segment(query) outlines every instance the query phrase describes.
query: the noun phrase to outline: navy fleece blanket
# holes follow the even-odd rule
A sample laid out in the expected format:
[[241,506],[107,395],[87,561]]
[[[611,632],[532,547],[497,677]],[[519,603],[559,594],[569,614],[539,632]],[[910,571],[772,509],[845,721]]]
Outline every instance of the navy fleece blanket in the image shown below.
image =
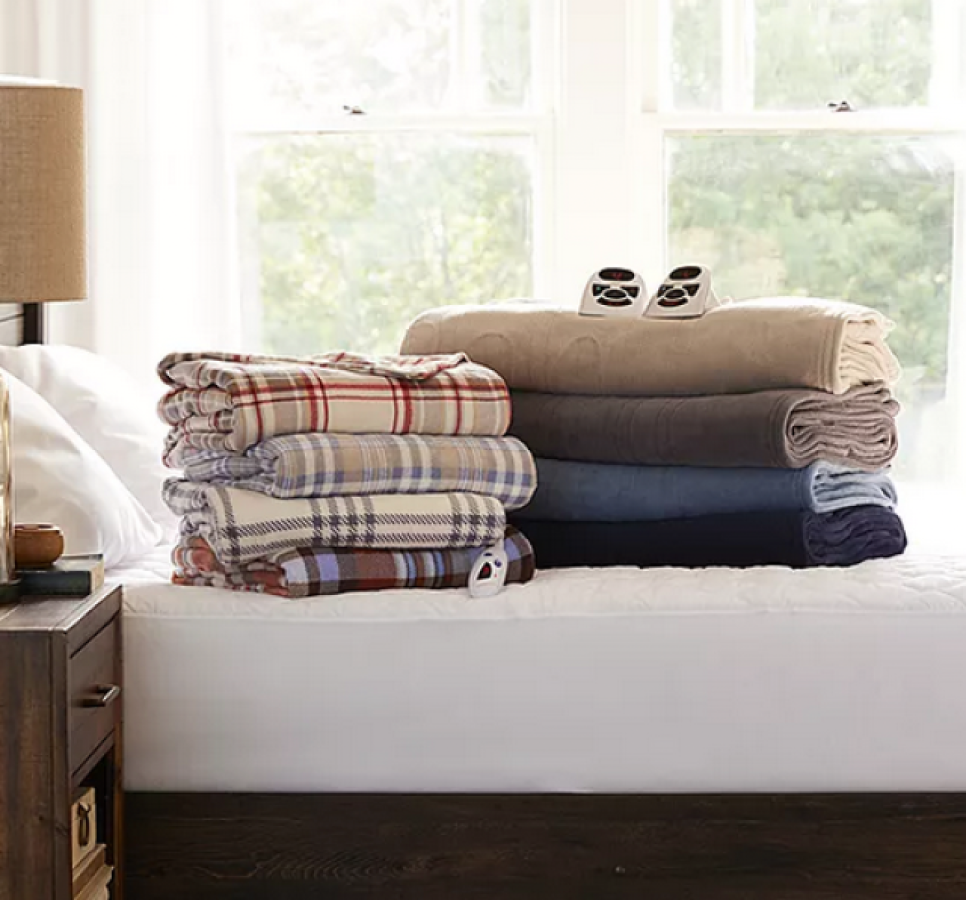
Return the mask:
[[536,462],[538,487],[529,504],[515,514],[521,519],[584,522],[638,522],[729,513],[798,510],[825,513],[856,506],[871,505],[895,508],[896,490],[887,472],[868,473],[819,462],[802,469],[631,466],[576,462],[538,458]]
[[780,565],[798,568],[818,566],[850,566],[869,559],[900,555],[906,547],[906,535],[900,519],[892,510],[879,506],[862,506],[822,515],[809,512],[778,512],[734,514],[638,523],[578,523],[529,520],[521,523],[535,551],[538,569],[590,566],[691,567]]

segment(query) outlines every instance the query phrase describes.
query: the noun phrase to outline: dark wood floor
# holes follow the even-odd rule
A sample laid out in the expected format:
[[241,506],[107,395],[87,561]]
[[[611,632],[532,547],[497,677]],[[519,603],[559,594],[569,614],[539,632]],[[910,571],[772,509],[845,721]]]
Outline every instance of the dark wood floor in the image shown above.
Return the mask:
[[127,799],[127,900],[308,900],[374,897],[389,900],[543,900],[645,898],[668,900],[966,900],[966,795],[586,796],[128,794]]

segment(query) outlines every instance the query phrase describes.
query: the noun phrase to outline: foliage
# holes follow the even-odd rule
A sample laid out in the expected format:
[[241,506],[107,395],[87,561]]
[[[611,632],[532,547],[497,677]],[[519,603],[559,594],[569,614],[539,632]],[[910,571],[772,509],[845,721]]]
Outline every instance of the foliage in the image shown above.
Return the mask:
[[426,308],[447,303],[481,302],[500,297],[529,295],[531,288],[530,175],[526,148],[506,139],[472,139],[437,135],[352,135],[318,138],[281,138],[257,143],[242,166],[243,201],[253,209],[256,228],[248,234],[245,254],[259,265],[258,287],[263,311],[263,344],[271,351],[310,354],[333,348],[351,348],[375,352],[396,352],[404,324]]
[[876,307],[900,324],[890,342],[912,377],[941,384],[946,368],[950,293],[954,174],[949,160],[926,140],[813,134],[792,136],[701,136],[678,139],[673,146],[670,223],[672,261],[702,260],[712,268],[719,291],[739,297],[792,294],[840,298]]

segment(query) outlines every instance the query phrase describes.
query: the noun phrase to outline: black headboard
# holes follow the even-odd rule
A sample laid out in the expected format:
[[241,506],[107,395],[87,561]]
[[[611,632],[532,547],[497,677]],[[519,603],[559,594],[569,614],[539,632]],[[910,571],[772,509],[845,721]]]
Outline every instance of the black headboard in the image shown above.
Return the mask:
[[36,343],[43,343],[44,331],[42,311],[43,307],[39,304],[29,304],[1,303],[0,308],[0,345],[9,346]]
[[21,344],[44,344],[45,330],[44,308],[42,304],[36,303],[24,303],[22,307]]

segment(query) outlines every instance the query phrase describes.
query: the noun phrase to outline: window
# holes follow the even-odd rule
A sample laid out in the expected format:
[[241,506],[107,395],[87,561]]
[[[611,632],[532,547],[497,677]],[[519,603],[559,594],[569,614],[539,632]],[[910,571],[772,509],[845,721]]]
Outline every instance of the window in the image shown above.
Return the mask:
[[334,0],[233,0],[223,4],[228,101],[235,162],[241,281],[249,343],[277,353],[307,353],[335,347],[392,353],[407,321],[431,306],[533,294],[536,282],[538,165],[548,152],[543,64],[535,31],[548,29],[549,4],[524,0],[369,0],[365,4]]
[[420,310],[436,305],[532,294],[575,306],[588,274],[611,264],[636,266],[653,287],[673,265],[699,261],[711,266],[719,293],[739,298],[781,294],[839,297],[879,308],[898,323],[892,342],[903,363],[900,480],[921,483],[966,479],[966,323],[963,306],[966,99],[966,0],[377,0],[353,5],[336,0],[230,0],[224,10],[244,301],[253,343],[272,351],[303,352],[336,346],[392,351],[406,322]]

